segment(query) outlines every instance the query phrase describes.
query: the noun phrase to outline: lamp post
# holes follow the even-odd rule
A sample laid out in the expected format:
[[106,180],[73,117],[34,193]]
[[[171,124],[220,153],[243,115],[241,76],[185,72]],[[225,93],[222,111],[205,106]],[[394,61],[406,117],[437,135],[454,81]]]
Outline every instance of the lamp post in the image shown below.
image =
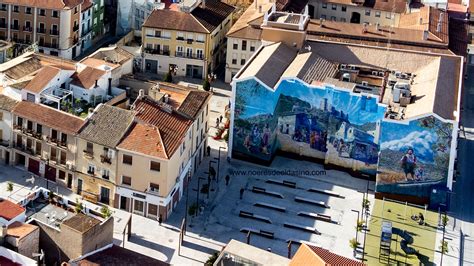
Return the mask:
[[[210,189],[211,179],[210,174],[211,176],[211,165],[212,163],[216,163],[216,161],[212,160],[210,160],[209,163],[208,170],[207,175],[208,173],[208,188],[207,199],[209,199]],[[214,177],[215,175],[215,169],[214,171]]]
[[217,158],[213,158],[217,160],[217,168],[216,183],[218,183],[220,170],[220,162],[221,154],[220,156],[221,149],[225,149],[225,147],[222,147],[222,146],[218,148],[218,156]]
[[352,209],[351,211],[354,212],[358,213],[357,214],[356,230],[356,235],[355,240],[356,238],[356,243],[358,243],[358,233],[359,225],[358,227],[359,223],[359,218],[360,212],[357,210]]
[[[363,210],[366,212],[365,219],[365,224],[364,237],[363,248],[362,261],[364,261],[365,254],[366,236],[368,228],[368,218],[369,214],[367,210]],[[370,191],[374,192],[374,190],[369,189],[369,181],[368,179],[367,183],[366,202],[368,202],[368,192]],[[365,209],[365,206],[364,207]]]
[[190,180],[191,174],[191,170],[189,167],[188,173],[186,177],[187,181],[186,186],[186,193],[185,210],[185,228],[187,228],[187,224],[188,206],[189,192]]
[[200,177],[198,179],[197,197],[197,208],[196,214],[197,216],[197,212],[199,211],[199,202],[200,186],[200,180],[204,180],[206,178]]

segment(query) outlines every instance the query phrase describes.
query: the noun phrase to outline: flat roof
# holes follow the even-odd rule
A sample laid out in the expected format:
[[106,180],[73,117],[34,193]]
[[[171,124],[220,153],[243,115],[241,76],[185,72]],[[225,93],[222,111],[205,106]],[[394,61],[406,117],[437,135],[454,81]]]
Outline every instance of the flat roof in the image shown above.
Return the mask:
[[236,240],[232,239],[225,247],[222,251],[217,261],[224,259],[226,254],[229,254],[248,261],[255,263],[259,265],[289,265],[290,261],[288,258],[284,257],[268,251],[264,250],[258,248],[241,242]]

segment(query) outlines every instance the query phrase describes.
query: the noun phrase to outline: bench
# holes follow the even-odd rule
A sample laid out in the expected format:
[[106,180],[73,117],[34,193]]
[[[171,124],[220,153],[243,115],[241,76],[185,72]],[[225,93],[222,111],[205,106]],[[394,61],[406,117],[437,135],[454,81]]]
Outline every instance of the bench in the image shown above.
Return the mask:
[[311,188],[306,191],[317,193],[323,194],[335,197],[342,198],[344,199],[345,197],[337,193],[333,192],[329,190],[326,190],[314,188]]
[[271,224],[272,223],[270,219],[267,217],[259,215],[257,215],[253,213],[241,210],[239,213],[239,216],[245,218],[253,219],[256,220],[263,221],[263,222]]
[[274,210],[281,212],[286,212],[286,208],[278,206],[271,204],[260,202],[258,202],[254,204],[254,206],[259,207],[266,208]]
[[270,196],[279,198],[283,199],[284,198],[282,194],[276,192],[268,191],[264,188],[257,187],[253,186],[252,191],[252,192],[257,193],[264,194]]
[[297,196],[293,199],[297,202],[305,203],[319,206],[325,208],[331,208],[327,204],[321,201],[314,200],[300,197]]
[[259,235],[267,238],[274,239],[274,233],[269,231],[262,230],[258,230],[250,228],[244,228],[240,229],[240,231],[241,232],[247,233],[250,232],[253,234]]
[[313,227],[310,227],[302,225],[291,223],[284,223],[284,227],[300,230],[312,233],[319,235],[321,235],[321,233]]
[[282,181],[271,179],[269,179],[264,182],[268,183],[284,186],[292,188],[296,188],[296,182],[288,181],[284,180]]
[[298,212],[298,214],[296,215],[301,216],[311,218],[318,220],[324,221],[326,222],[335,223],[331,218],[331,216],[317,213],[303,212]]

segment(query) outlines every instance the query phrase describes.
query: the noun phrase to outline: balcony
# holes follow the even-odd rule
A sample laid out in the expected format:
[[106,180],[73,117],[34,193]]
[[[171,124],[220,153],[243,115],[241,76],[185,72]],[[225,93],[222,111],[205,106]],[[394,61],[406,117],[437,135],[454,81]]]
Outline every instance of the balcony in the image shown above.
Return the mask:
[[25,145],[21,143],[13,142],[13,147],[18,150],[22,151],[26,151],[26,149]]
[[159,190],[158,188],[150,187],[149,188],[147,191],[147,192],[152,194],[159,195]]
[[73,28],[74,33],[75,32],[79,30],[79,25],[75,25]]
[[101,162],[104,163],[111,164],[111,158],[106,155],[101,155],[100,158],[101,158]]
[[66,165],[66,159],[65,158],[61,158],[59,161],[59,164],[64,165],[62,166]]
[[87,150],[83,150],[84,156],[84,157],[88,159],[92,159],[94,158],[94,154],[93,151]]
[[202,60],[204,59],[203,54],[190,53],[180,52],[175,52],[175,56],[178,57],[194,59]]
[[58,49],[58,45],[57,43],[53,43],[39,42],[38,46],[39,44],[39,46],[49,48]]
[[194,40],[192,39],[188,39],[186,40],[187,44],[192,44]]
[[17,124],[14,124],[13,127],[14,131],[22,131],[22,126]]
[[46,33],[46,29],[44,28],[37,28],[37,33],[44,34]]
[[18,31],[20,27],[19,26],[18,24],[13,24],[12,26],[11,24],[11,29],[14,30]]
[[109,180],[110,177],[107,175],[102,175],[102,178],[108,180]]
[[92,30],[92,27],[87,28],[89,29],[84,30],[81,32],[81,36],[82,38],[89,34]]
[[155,49],[145,48],[145,53],[151,54],[155,54],[168,56],[170,55],[170,51],[168,50],[161,50]]
[[33,30],[33,28],[31,27],[23,26],[23,31],[28,32],[32,32]]
[[33,132],[32,136],[36,139],[41,140],[42,140],[42,134],[38,132]]
[[0,24],[0,28],[7,28],[8,27],[8,23],[3,22],[1,23]]
[[10,142],[9,141],[1,140],[0,141],[0,145],[5,147],[9,147],[10,146]]
[[55,29],[51,29],[50,31],[50,35],[59,35],[59,30]]
[[88,169],[87,171],[87,175],[88,174],[92,176],[95,176],[95,171],[90,169]]

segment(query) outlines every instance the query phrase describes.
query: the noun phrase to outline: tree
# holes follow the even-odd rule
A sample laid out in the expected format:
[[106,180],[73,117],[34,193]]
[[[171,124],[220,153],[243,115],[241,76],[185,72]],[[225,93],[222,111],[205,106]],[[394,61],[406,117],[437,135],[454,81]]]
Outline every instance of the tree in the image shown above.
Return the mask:
[[349,242],[351,248],[355,250],[359,245],[359,244],[355,238],[352,238]]
[[169,83],[173,82],[173,80],[172,76],[171,71],[168,71],[164,78],[164,82],[169,82]]
[[49,197],[49,201],[50,203],[53,202],[53,201],[55,197],[55,195],[53,191],[50,191],[48,195]]
[[356,228],[358,232],[361,232],[364,225],[364,221],[363,220],[359,220],[357,223],[357,228]]
[[76,213],[79,213],[83,211],[84,207],[81,201],[80,203],[78,199],[76,199],[76,203],[75,208]]
[[440,243],[441,244],[439,248],[441,253],[446,254],[448,254],[448,242],[444,240],[441,240]]
[[213,265],[215,261],[216,261],[219,256],[219,253],[218,252],[214,252],[208,259],[205,264],[205,266],[209,266]]
[[445,228],[447,226],[449,219],[447,215],[445,213],[442,217],[442,224]]
[[211,86],[209,80],[206,78],[203,83],[203,85],[202,85],[204,90],[206,91],[210,91]]
[[7,192],[9,192],[11,194],[13,192],[14,186],[12,182],[8,182],[7,185]]
[[363,199],[362,206],[366,211],[367,212],[371,211],[370,210],[370,201],[367,199]]
[[108,217],[112,216],[112,212],[108,206],[107,205],[103,205],[105,206],[102,206],[101,211],[101,213],[105,219],[110,218]]

